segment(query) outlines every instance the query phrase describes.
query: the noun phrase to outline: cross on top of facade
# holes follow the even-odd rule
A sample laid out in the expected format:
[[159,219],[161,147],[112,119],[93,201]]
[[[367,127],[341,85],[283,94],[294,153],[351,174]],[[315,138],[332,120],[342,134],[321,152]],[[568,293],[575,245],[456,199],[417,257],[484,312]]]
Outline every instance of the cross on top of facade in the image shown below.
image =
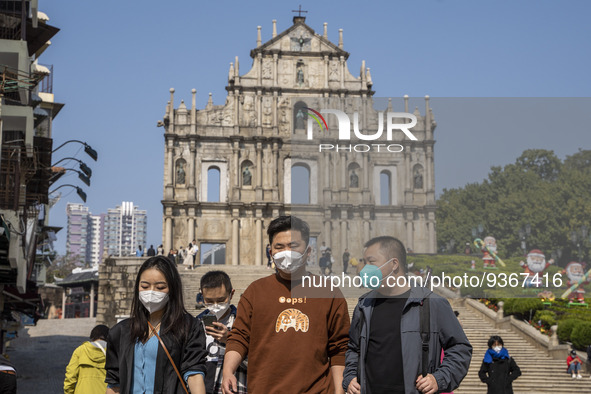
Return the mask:
[[298,10],[292,10],[292,12],[298,12],[298,17],[302,17],[301,13],[307,13],[309,12],[301,9],[301,3]]

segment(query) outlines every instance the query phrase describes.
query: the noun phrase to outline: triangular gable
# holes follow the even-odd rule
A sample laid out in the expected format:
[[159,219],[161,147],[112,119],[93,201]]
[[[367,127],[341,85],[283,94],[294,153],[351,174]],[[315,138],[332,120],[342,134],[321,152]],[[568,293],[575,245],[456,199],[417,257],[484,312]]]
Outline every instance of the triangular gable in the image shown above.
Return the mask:
[[[256,48],[251,51],[250,55],[253,59],[258,52],[265,53],[277,50],[275,46],[286,37],[291,35],[291,33],[297,30],[307,33],[311,38],[319,40],[323,44],[329,47],[334,53],[347,59],[349,55],[349,53],[340,48],[325,37],[316,33],[312,28],[303,22],[298,21],[275,37]],[[304,51],[308,53],[312,51]]]

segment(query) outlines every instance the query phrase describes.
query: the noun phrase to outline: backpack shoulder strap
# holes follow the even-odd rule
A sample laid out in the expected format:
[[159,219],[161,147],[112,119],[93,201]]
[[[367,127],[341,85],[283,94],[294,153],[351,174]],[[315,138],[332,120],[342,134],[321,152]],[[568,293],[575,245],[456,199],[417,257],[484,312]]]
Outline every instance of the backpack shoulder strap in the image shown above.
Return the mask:
[[420,313],[420,326],[422,346],[422,361],[421,365],[422,371],[422,377],[426,376],[428,372],[429,360],[429,352],[430,330],[430,298],[426,298],[421,302]]

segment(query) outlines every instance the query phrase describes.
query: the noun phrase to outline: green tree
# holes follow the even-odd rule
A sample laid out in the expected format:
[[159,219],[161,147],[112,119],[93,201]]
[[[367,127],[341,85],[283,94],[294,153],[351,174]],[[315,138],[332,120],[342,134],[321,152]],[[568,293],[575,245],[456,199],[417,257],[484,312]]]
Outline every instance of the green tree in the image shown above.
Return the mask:
[[590,239],[583,240],[582,256],[578,256],[575,245],[569,239],[571,231],[579,231],[584,225],[591,231],[591,151],[582,150],[566,158],[564,164],[552,151],[539,149],[525,151],[516,159],[515,163],[500,167],[492,167],[487,179],[480,183],[471,183],[462,188],[444,190],[437,203],[437,231],[439,248],[446,245],[453,238],[460,249],[466,239],[471,239],[471,229],[480,224],[484,225],[484,236],[491,235],[497,239],[499,255],[504,256],[515,256],[523,254],[519,233],[528,223],[531,227],[531,233],[527,237],[527,249],[541,249],[548,256],[559,247],[563,252],[563,263],[574,256],[582,261],[584,257],[589,257]]

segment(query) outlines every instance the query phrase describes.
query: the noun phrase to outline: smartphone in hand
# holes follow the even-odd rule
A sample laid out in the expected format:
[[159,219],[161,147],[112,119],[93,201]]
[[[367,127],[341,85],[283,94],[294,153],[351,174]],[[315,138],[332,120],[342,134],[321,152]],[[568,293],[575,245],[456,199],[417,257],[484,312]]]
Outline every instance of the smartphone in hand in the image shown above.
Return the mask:
[[203,316],[202,320],[205,326],[208,327],[217,328],[212,324],[217,321],[217,317],[216,316],[212,314],[208,314],[208,315]]

